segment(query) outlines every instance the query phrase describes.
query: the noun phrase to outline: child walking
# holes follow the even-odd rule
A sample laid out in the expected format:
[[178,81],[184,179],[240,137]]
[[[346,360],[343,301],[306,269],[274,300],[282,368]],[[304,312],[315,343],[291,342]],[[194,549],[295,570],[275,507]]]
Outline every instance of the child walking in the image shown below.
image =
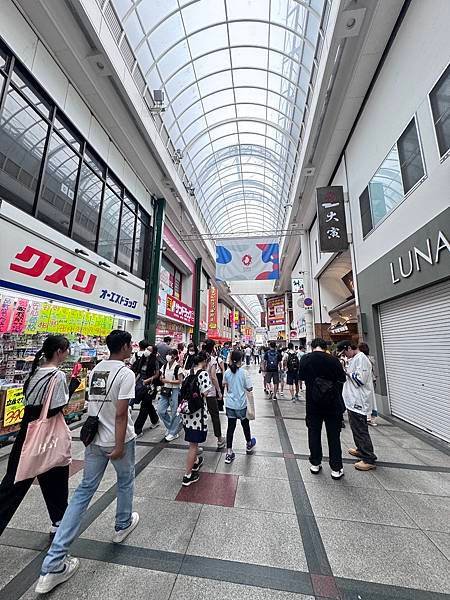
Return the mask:
[[230,368],[224,373],[225,404],[228,421],[227,438],[227,450],[225,459],[225,463],[229,464],[233,462],[235,458],[235,454],[232,449],[234,434],[238,418],[240,420],[246,441],[246,448],[247,454],[251,454],[256,444],[256,438],[251,436],[250,425],[247,415],[247,392],[251,392],[253,388],[251,380],[248,371],[241,368],[242,364],[243,354],[239,350],[235,350],[231,353],[230,364]]
[[189,448],[186,463],[186,472],[182,482],[182,486],[189,486],[193,483],[197,482],[199,478],[199,471],[203,463],[203,457],[197,456],[198,452],[198,444],[206,442],[207,434],[207,427],[208,413],[205,398],[207,392],[213,386],[206,368],[208,357],[205,352],[200,352],[194,357],[193,372],[184,380],[180,393],[180,402],[178,411],[181,416],[185,434],[185,441],[189,442]]

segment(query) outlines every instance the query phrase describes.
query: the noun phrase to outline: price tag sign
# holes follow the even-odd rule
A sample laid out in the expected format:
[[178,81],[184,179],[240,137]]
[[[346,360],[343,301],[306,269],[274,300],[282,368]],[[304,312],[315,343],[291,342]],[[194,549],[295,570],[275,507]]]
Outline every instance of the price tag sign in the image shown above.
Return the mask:
[[25,407],[23,403],[23,387],[18,388],[11,388],[7,390],[4,414],[4,427],[6,427],[20,423],[23,417]]

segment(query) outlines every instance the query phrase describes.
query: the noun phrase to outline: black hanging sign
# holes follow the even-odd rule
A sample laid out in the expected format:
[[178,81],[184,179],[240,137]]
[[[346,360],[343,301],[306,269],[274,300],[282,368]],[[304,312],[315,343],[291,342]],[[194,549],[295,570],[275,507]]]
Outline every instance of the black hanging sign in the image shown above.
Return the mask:
[[320,252],[338,252],[348,249],[348,239],[345,212],[343,186],[330,186],[328,187],[317,188],[317,206],[319,230]]

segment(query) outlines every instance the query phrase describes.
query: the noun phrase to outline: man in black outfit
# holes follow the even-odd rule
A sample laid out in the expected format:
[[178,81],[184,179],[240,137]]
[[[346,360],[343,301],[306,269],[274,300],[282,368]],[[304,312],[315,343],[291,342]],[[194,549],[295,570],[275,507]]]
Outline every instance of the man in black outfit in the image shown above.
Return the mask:
[[304,355],[301,359],[299,369],[299,379],[305,381],[306,387],[306,422],[308,429],[308,437],[310,452],[310,469],[313,474],[318,474],[322,467],[322,448],[321,439],[322,423],[325,422],[329,451],[329,461],[332,479],[339,479],[344,475],[340,437],[342,416],[345,409],[340,392],[339,383],[346,381],[346,376],[342,366],[338,359],[325,352],[327,345],[326,341],[320,338],[315,338],[311,344],[312,352]]

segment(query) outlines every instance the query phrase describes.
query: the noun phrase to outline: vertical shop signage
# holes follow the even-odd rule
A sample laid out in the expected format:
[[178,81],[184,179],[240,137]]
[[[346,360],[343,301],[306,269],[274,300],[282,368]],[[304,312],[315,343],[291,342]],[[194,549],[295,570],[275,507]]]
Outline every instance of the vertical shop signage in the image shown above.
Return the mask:
[[348,241],[343,190],[343,186],[330,186],[328,187],[317,188],[317,209],[319,229],[319,234],[320,248],[321,252],[338,252],[348,249]]
[[285,309],[285,299],[284,295],[275,298],[271,298],[267,300],[268,323],[269,327],[280,325],[284,326],[286,322]]
[[218,289],[212,286],[209,290],[209,297],[208,320],[208,330],[217,330],[218,325],[218,321],[217,317],[218,313]]

